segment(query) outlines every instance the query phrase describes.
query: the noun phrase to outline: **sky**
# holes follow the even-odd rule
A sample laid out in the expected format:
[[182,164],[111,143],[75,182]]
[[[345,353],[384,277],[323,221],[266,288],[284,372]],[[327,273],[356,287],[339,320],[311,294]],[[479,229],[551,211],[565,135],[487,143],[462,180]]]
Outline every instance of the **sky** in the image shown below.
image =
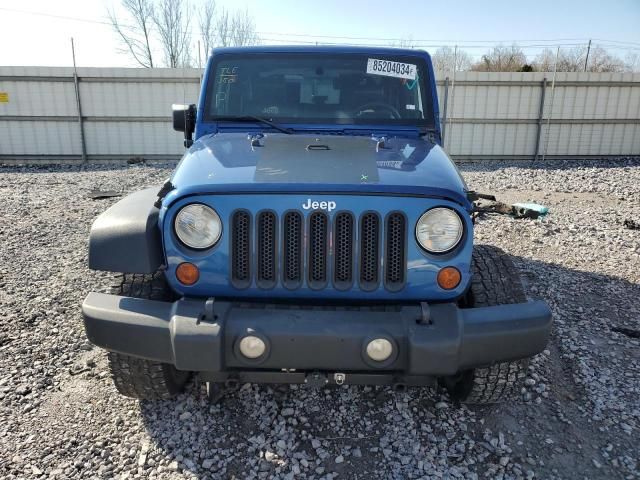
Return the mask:
[[[392,0],[319,0],[216,0],[218,8],[234,9],[247,7],[253,17],[263,44],[313,42],[391,44],[393,39],[413,39],[414,43],[433,51],[440,45],[461,46],[476,59],[492,45],[517,42],[525,47],[525,53],[533,56],[546,45],[565,44],[569,46],[587,43],[590,38],[624,58],[627,53],[640,54],[640,0],[538,0],[534,1],[500,0]],[[118,8],[119,0],[0,0],[0,65],[72,66],[70,38],[74,37],[77,66],[109,66],[132,67],[136,65],[129,57],[118,52],[121,45],[108,23],[107,8]],[[194,11],[202,0],[188,0]]]

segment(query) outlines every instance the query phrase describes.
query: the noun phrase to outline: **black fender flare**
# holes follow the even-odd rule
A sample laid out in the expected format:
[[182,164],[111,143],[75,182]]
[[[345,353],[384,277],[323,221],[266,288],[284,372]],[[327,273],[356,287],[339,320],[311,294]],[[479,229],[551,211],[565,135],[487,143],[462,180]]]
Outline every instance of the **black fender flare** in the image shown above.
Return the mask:
[[162,245],[161,233],[158,226],[159,209],[154,205],[160,186],[155,186],[129,195],[116,203],[99,216],[94,222],[91,228],[89,240],[89,269],[96,270],[125,273],[154,273],[164,262],[164,255]]

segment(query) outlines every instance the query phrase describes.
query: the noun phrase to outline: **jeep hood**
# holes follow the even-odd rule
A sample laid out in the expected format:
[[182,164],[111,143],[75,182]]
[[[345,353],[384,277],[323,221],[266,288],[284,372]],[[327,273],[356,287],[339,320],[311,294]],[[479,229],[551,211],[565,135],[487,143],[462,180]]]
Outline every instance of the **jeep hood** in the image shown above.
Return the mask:
[[171,180],[175,188],[170,197],[175,198],[196,193],[267,192],[291,193],[295,192],[316,193],[342,192],[405,195],[419,195],[447,198],[469,208],[469,203],[465,194],[467,188],[455,165],[438,145],[424,139],[390,137],[382,144],[368,136],[267,133],[260,138],[233,132],[202,136],[184,155]]

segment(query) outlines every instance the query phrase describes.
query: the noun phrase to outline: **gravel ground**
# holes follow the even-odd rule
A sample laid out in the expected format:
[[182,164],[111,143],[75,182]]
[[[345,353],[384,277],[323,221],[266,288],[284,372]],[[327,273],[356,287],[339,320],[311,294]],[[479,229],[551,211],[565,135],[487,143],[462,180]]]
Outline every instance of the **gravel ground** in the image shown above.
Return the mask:
[[506,201],[537,201],[550,207],[552,213],[543,220],[516,220],[502,216],[488,216],[477,224],[476,241],[498,245],[513,256],[526,281],[529,297],[547,299],[554,312],[555,325],[550,347],[533,361],[519,403],[475,409],[454,405],[441,390],[417,389],[397,394],[386,388],[343,387],[335,390],[310,391],[299,387],[260,387],[248,384],[227,396],[221,405],[209,406],[194,384],[174,402],[141,403],[118,396],[109,378],[103,353],[86,342],[79,307],[87,291],[104,289],[110,283],[108,275],[87,270],[87,236],[92,220],[116,199],[90,200],[87,192],[96,187],[127,192],[159,183],[170,174],[172,165],[154,165],[0,169],[1,220],[0,225],[0,364],[0,478],[477,478],[639,478],[640,368],[640,231],[623,228],[624,218],[640,221],[640,160],[611,162],[548,162],[542,167],[526,163],[475,163],[460,166],[471,188],[494,193]]

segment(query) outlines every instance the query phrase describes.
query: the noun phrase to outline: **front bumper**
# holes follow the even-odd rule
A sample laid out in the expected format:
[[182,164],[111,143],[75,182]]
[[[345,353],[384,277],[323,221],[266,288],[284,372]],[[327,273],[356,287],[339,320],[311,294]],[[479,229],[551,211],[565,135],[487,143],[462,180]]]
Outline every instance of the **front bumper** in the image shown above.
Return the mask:
[[[89,293],[82,306],[87,336],[92,343],[108,350],[175,365],[177,369],[207,373],[211,378],[224,379],[240,372],[256,372],[256,378],[271,372],[342,372],[403,376],[442,376],[498,362],[526,358],[542,351],[547,343],[551,325],[551,311],[543,301],[468,309],[460,309],[453,303],[408,306],[354,307],[335,307],[271,306],[263,304],[239,304],[214,300],[184,299],[171,303],[94,293]],[[267,351],[263,357],[253,360],[246,359],[238,352],[237,343],[248,332],[261,336],[267,342]],[[370,360],[365,353],[366,342],[382,336],[392,341],[396,353],[387,361],[380,363]]]

